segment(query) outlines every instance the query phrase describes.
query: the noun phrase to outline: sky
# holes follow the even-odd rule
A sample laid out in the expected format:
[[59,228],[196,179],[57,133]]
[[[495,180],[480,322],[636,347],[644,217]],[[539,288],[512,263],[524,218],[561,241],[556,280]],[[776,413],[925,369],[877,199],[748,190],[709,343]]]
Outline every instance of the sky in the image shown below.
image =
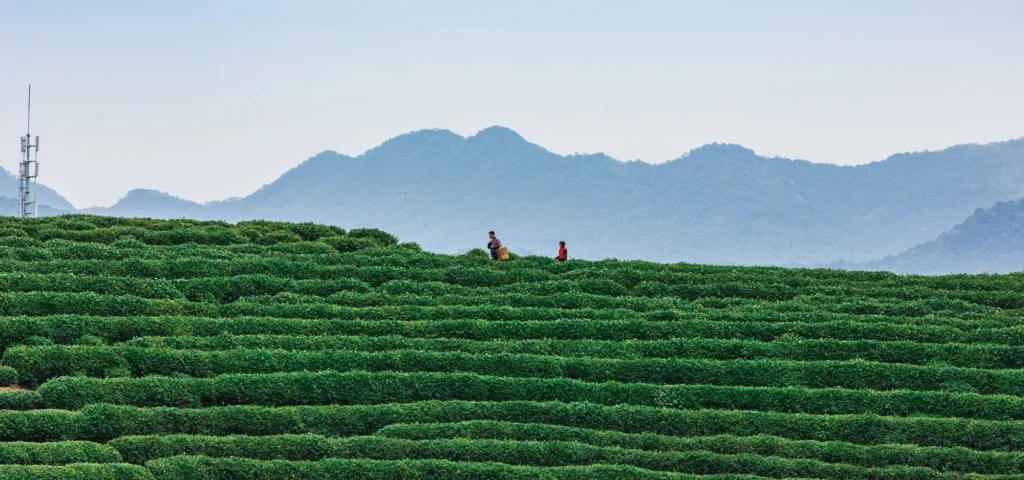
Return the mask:
[[2,167],[17,171],[17,138],[25,134],[26,85],[33,84],[33,135],[41,135],[40,182],[56,189],[78,207],[110,205],[133,188],[152,188],[200,202],[246,195],[323,149],[357,155],[403,132],[443,127],[467,136],[494,124],[512,128],[530,141],[559,154],[602,152],[621,160],[668,161],[710,142],[738,143],[765,155],[849,165],[881,160],[893,154],[1024,137],[1024,3],[1018,0],[694,1],[518,0],[514,2],[453,1],[246,0],[104,1],[0,0],[0,138]]

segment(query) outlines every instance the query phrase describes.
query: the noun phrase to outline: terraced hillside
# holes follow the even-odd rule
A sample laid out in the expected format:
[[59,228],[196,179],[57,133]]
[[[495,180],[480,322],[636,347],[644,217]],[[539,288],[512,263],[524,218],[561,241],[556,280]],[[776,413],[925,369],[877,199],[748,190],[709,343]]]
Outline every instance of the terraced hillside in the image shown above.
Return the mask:
[[344,230],[309,224],[161,221],[74,216],[28,221],[0,220],[0,341],[3,347],[0,402],[0,479],[480,479],[730,479],[734,478],[975,479],[1024,478],[1024,297],[1020,276],[901,277],[884,273],[715,267],[608,261],[555,263],[548,258],[526,257],[493,264],[481,251],[455,257],[425,253],[378,230]]

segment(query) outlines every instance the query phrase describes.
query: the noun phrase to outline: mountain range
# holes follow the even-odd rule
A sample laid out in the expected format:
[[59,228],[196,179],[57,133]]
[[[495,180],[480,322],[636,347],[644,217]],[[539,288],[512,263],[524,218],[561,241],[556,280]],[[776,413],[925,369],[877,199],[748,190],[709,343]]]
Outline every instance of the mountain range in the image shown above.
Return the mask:
[[925,274],[966,273],[1006,273],[1024,271],[1024,200],[998,202],[990,208],[979,209],[964,221],[935,239],[915,246],[903,252],[875,261],[857,264],[836,263],[833,267],[860,270],[884,270]]
[[[762,156],[735,144],[709,144],[663,164],[616,160],[602,154],[562,156],[529,142],[508,128],[492,127],[466,138],[446,130],[423,130],[399,136],[354,158],[328,150],[312,157],[248,196],[203,205],[151,190],[133,190],[111,207],[88,209],[88,213],[165,218],[186,217],[234,221],[256,218],[329,223],[346,227],[379,227],[433,251],[453,252],[486,244],[486,232],[494,229],[512,250],[554,251],[559,240],[567,241],[571,256],[728,264],[818,265],[843,259],[848,267],[882,259],[937,239],[977,210],[1024,196],[1024,139],[983,145],[960,145],[937,151],[898,154],[879,161],[854,167]],[[69,210],[72,206],[53,191],[54,208]]]

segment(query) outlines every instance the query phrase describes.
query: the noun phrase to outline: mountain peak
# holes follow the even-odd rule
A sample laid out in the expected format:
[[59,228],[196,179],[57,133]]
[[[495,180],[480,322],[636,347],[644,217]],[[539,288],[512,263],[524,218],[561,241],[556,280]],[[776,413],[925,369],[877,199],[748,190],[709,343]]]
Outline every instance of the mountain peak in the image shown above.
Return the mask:
[[508,128],[499,126],[491,126],[480,131],[476,134],[466,139],[467,145],[475,151],[504,152],[503,154],[507,154],[513,152],[543,151],[543,148],[531,143],[526,140],[516,132]]
[[365,153],[369,155],[386,153],[390,154],[401,153],[407,154],[425,149],[432,150],[439,149],[443,150],[464,141],[463,137],[446,129],[423,129],[400,135],[386,141],[379,146]]
[[352,158],[347,155],[339,153],[333,150],[325,150],[309,158],[309,160],[332,159],[348,159]]
[[178,218],[186,216],[194,216],[204,205],[160,191],[151,189],[133,189],[128,192],[113,205],[109,207],[98,207],[82,210],[80,212],[103,215],[164,218]]
[[168,193],[153,189],[137,188],[128,191],[124,198],[133,198],[158,197],[173,197]]
[[525,139],[515,131],[509,128],[501,126],[491,126],[480,131],[469,138],[471,139],[494,141],[512,141],[525,142]]
[[457,139],[462,140],[461,136],[447,129],[421,129],[396,136],[382,143],[378,148],[399,145],[403,145],[412,143],[450,140]]
[[168,193],[152,189],[140,189],[131,190],[117,202],[118,204],[127,203],[149,202],[156,201],[166,203],[176,203],[182,205],[199,205],[198,203],[175,196]]
[[683,157],[696,159],[709,158],[719,159],[722,158],[745,157],[756,157],[757,155],[754,151],[741,145],[725,143],[710,143],[692,150]]

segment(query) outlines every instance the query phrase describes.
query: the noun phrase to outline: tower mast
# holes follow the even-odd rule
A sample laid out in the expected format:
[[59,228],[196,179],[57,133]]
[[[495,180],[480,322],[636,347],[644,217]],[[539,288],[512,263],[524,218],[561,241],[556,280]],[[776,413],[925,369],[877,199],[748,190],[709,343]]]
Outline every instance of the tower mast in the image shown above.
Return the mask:
[[[31,187],[38,175],[38,160],[39,136],[36,136],[33,145],[30,131],[31,121],[31,84],[28,88],[28,98],[27,127],[26,136],[21,138],[21,149],[22,155],[19,167],[19,216],[23,218],[36,216],[38,208],[33,208],[36,203],[36,198],[32,196]],[[35,159],[31,153],[35,150]]]

